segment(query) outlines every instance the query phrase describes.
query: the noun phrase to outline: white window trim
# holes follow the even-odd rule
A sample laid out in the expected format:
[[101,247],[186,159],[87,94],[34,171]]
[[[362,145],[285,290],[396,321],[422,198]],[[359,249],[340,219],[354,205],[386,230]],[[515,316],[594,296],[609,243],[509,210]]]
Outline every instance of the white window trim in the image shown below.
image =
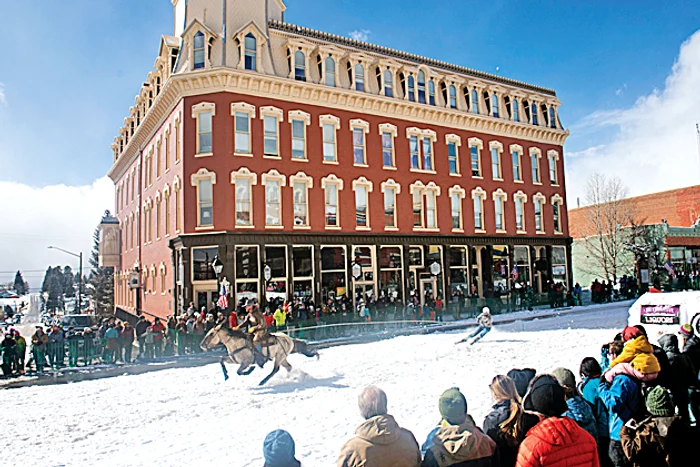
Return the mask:
[[263,120],[263,144],[264,144],[265,131],[264,128],[264,118],[267,116],[275,117],[277,126],[276,131],[277,155],[269,155],[265,154],[263,146],[263,158],[281,160],[280,143],[280,123],[284,121],[284,112],[282,109],[272,106],[264,106],[259,109],[260,119]]
[[[494,201],[498,198],[502,198],[503,207],[502,216],[503,214],[502,225],[501,229],[496,228],[496,233],[507,233],[506,222],[506,207],[505,202],[506,204],[508,198],[507,193],[500,188],[499,188],[494,192],[492,194],[492,198]],[[494,212],[494,221],[495,219],[495,211]],[[495,203],[493,208],[495,209]]]
[[517,223],[517,209],[515,209],[516,219],[516,234],[527,234],[527,225],[525,213],[525,209],[526,209],[525,205],[528,198],[526,194],[520,190],[513,195],[514,203],[514,209],[517,202],[517,200],[522,200],[523,205],[522,216],[522,228],[518,230]]
[[514,179],[514,183],[524,183],[523,168],[523,162],[522,157],[524,153],[523,147],[517,144],[513,144],[509,146],[509,150],[511,154],[512,159],[512,153],[515,152],[518,154],[520,175],[520,180],[516,180]]
[[[255,228],[254,223],[254,211],[253,188],[257,183],[257,174],[252,172],[244,166],[239,169],[231,172],[230,177],[231,184],[234,185],[234,220],[233,224],[235,229],[251,229]],[[250,182],[250,218],[251,220],[250,225],[238,225],[236,221],[236,203],[237,203],[235,186],[238,179],[248,179]]]
[[[558,163],[560,157],[558,151],[554,150],[548,150],[546,154],[547,154],[548,166],[550,162],[550,158],[554,158],[554,165],[555,183],[551,183],[551,177],[549,177],[551,186],[560,186],[560,177],[557,163]],[[551,170],[551,167],[548,168]],[[549,176],[549,171],[548,174]]]
[[[293,135],[293,121],[302,121],[304,124],[304,159],[293,158],[292,154],[293,136],[290,140],[290,152],[291,160],[297,162],[308,162],[308,141],[307,128],[310,124],[311,118],[310,114],[301,110],[292,110],[288,112],[288,119],[290,126],[290,130]],[[307,72],[308,74],[308,67]]]
[[[392,188],[394,191],[394,226],[384,226],[384,231],[398,231],[398,211],[397,200],[399,195],[401,191],[401,185],[391,178],[381,183],[381,192],[384,193],[387,188]],[[384,203],[382,198],[382,211],[384,214]]]
[[532,178],[532,156],[535,155],[537,156],[537,161],[538,173],[539,181],[532,180],[532,185],[542,185],[543,176],[542,173],[542,165],[541,163],[542,153],[540,149],[536,147],[530,147],[528,152],[530,157],[531,168],[530,175]]
[[[244,102],[236,102],[231,104],[231,114],[234,118],[233,126],[234,142],[234,156],[253,157],[253,151],[252,147],[253,143],[252,126],[252,120],[256,118],[256,108],[254,105]],[[248,115],[248,139],[249,145],[248,152],[237,152],[236,147],[235,138],[237,134],[235,124],[236,113],[244,113]]]
[[327,161],[325,158],[325,154],[323,154],[323,146],[322,149],[322,164],[338,165],[338,143],[337,132],[340,128],[340,118],[336,116],[328,114],[324,114],[319,116],[319,126],[321,129],[322,144],[325,145],[325,140],[323,140],[323,129],[324,125],[330,125],[334,126],[335,130],[334,139],[334,159],[331,161]]
[[[293,224],[293,228],[299,230],[310,230],[311,227],[310,216],[309,190],[313,188],[313,178],[301,171],[289,177],[289,185],[292,189],[292,197],[293,195],[293,190],[295,182],[301,182],[306,184],[306,202],[307,220],[307,224],[303,225],[299,225]],[[292,198],[292,205],[294,205],[294,201]]]
[[181,159],[181,137],[180,133],[181,129],[181,115],[179,112],[175,117],[174,121],[173,132],[175,136],[174,140],[175,148],[175,164],[180,163]]
[[[483,179],[484,177],[482,158],[483,142],[480,138],[472,137],[468,139],[469,157],[469,172],[472,176],[473,179]],[[479,170],[479,176],[474,176],[472,172],[471,159],[471,148],[476,146],[477,150],[477,155]]]
[[349,123],[350,124],[351,138],[355,129],[359,129],[363,130],[365,136],[363,138],[363,155],[364,163],[356,163],[354,159],[354,140],[352,141],[353,147],[353,165],[357,167],[369,167],[368,163],[367,146],[367,139],[366,135],[370,133],[370,124],[366,121],[359,119],[351,119]]
[[[216,107],[214,103],[207,102],[203,102],[192,106],[191,111],[192,118],[195,119],[196,125],[196,132],[195,136],[196,142],[196,150],[195,157],[206,157],[213,156],[213,129],[214,117],[216,114]],[[206,112],[211,112],[212,120],[212,126],[211,130],[212,134],[212,152],[202,153],[200,150],[200,142],[199,115]]]
[[[554,235],[563,235],[563,223],[562,208],[564,200],[559,194],[556,194],[551,197],[550,201],[552,205],[557,204],[559,211],[559,230],[554,230]],[[553,225],[554,227],[554,222]]]
[[[435,143],[437,139],[437,134],[435,131],[427,129],[421,129],[414,127],[410,127],[406,129],[406,136],[409,141],[411,136],[416,136],[418,139],[419,168],[411,168],[409,159],[409,170],[415,173],[432,174],[436,174],[435,151]],[[431,163],[432,169],[425,169],[423,162],[424,157],[423,142],[424,139],[429,139],[431,146]],[[427,86],[427,79],[426,81],[426,88]]]
[[203,226],[201,223],[199,201],[200,198],[199,193],[200,188],[199,183],[201,180],[210,179],[212,184],[212,212],[214,212],[214,186],[216,183],[216,173],[209,171],[205,168],[201,168],[195,173],[191,175],[191,185],[196,188],[197,218],[197,225],[195,230],[214,230],[214,224],[212,218],[212,225]]
[[454,142],[456,149],[456,166],[457,172],[455,173],[449,172],[449,175],[455,177],[460,177],[462,176],[460,164],[460,148],[462,143],[461,136],[454,134],[445,134],[445,143],[448,148],[448,171],[449,169],[449,144]]
[[417,181],[409,186],[411,195],[412,196],[415,191],[419,191],[422,198],[422,217],[421,222],[425,224],[427,217],[427,200],[426,196],[427,192],[433,192],[435,197],[435,227],[427,227],[426,225],[420,226],[413,226],[413,231],[420,232],[439,232],[438,213],[438,206],[437,208],[438,198],[441,193],[441,188],[432,181],[425,185],[420,181]]
[[475,233],[484,234],[486,233],[485,226],[485,217],[484,208],[485,200],[487,195],[486,191],[482,188],[478,186],[471,191],[472,200],[479,198],[480,203],[481,207],[481,212],[482,220],[481,218],[482,227],[480,228],[475,227]]
[[[541,219],[541,229],[537,231],[536,225],[536,221],[535,223],[536,233],[541,235],[546,233],[545,229],[544,214],[544,206],[546,203],[546,197],[541,193],[539,192],[532,196],[534,206],[534,201],[539,200],[542,204],[542,209],[540,213]],[[536,218],[536,210],[535,212],[535,220]]]
[[452,232],[464,233],[464,221],[463,216],[464,210],[463,201],[466,196],[466,191],[460,185],[455,185],[450,188],[448,192],[450,201],[450,209],[452,214],[452,196],[456,194],[460,197],[459,221],[460,227],[456,228],[452,227]]
[[266,195],[267,193],[266,189],[264,190],[265,194],[264,202],[265,206],[265,229],[284,229],[283,216],[283,206],[282,187],[286,187],[286,179],[285,175],[281,174],[275,169],[271,169],[271,170],[261,175],[261,185],[265,188],[268,180],[273,181],[273,180],[278,182],[279,190],[279,213],[280,225],[267,225],[267,199]]
[[[368,180],[363,175],[357,179],[353,180],[352,185],[353,192],[357,191],[357,186],[362,186],[366,187],[367,196],[366,215],[366,226],[359,226],[355,225],[355,229],[359,231],[367,231],[371,230],[370,217],[370,194],[373,190],[373,182]],[[355,206],[357,210],[357,208],[355,199]]]
[[389,133],[392,137],[392,165],[390,166],[384,165],[383,153],[384,149],[381,145],[382,155],[382,165],[384,170],[397,170],[396,163],[396,138],[398,134],[398,130],[396,126],[390,123],[383,123],[379,125],[380,143],[384,133]]
[[[503,145],[500,141],[489,141],[489,147],[490,155],[494,148],[498,151],[498,162],[499,172],[500,178],[493,177],[493,169],[492,172],[492,179],[495,181],[504,181],[503,168],[503,160],[502,156],[503,152]],[[494,163],[491,161],[491,165]]]
[[[324,192],[324,225],[326,230],[341,230],[340,213],[341,204],[340,201],[340,193],[344,187],[344,181],[333,174],[329,174],[329,175],[321,179],[321,187]],[[336,216],[337,226],[330,226],[326,224],[325,213],[326,200],[325,196],[326,196],[325,190],[328,185],[335,185],[337,190],[337,195]]]

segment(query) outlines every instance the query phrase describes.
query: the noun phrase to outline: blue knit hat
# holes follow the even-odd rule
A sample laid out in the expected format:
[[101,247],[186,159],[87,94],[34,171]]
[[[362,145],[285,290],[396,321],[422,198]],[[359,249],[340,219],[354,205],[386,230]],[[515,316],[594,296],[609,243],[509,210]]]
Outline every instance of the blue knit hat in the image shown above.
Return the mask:
[[287,431],[279,429],[269,433],[264,440],[263,451],[266,466],[271,467],[286,467],[299,465],[299,463],[295,458],[295,444],[293,439]]

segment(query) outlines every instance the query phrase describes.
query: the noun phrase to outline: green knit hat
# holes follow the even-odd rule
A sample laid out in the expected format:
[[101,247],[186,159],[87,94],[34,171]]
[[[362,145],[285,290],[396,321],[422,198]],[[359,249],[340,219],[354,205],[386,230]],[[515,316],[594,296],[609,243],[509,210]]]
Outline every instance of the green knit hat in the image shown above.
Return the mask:
[[675,409],[668,392],[662,386],[657,386],[648,393],[646,400],[646,405],[650,414],[654,416],[673,416],[675,413]]
[[466,420],[467,410],[467,402],[465,396],[460,392],[459,388],[450,388],[441,395],[439,402],[439,411],[444,420],[445,420],[452,425],[460,425]]

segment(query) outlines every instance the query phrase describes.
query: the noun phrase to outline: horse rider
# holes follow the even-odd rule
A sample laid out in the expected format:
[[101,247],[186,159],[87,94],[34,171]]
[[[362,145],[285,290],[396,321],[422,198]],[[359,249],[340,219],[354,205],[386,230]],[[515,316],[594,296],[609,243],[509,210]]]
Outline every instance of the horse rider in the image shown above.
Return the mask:
[[246,324],[250,326],[249,332],[253,334],[253,349],[262,356],[262,346],[267,341],[270,336],[267,329],[267,325],[265,319],[257,304],[246,308],[247,313],[242,322],[238,325],[236,329],[239,329],[246,325]]

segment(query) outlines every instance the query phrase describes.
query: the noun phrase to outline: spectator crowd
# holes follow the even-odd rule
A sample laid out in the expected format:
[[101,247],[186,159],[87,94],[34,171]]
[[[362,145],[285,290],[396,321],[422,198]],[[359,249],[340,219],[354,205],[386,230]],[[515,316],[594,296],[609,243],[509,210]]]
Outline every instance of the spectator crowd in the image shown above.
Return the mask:
[[[569,368],[554,368],[538,375],[535,369],[513,369],[505,375],[496,375],[488,386],[494,403],[481,425],[470,415],[467,395],[458,388],[446,389],[437,402],[438,422],[422,444],[389,413],[387,395],[375,386],[366,387],[358,397],[360,415],[365,420],[355,429],[355,435],[341,447],[337,462],[338,467],[534,467],[538,466],[567,467],[668,467],[700,465],[695,443],[700,439],[700,385],[697,378],[700,365],[700,340],[689,325],[683,325],[678,333],[661,336],[658,346],[650,344],[643,326],[627,327],[610,342],[602,346],[600,357],[585,357],[578,367],[579,381]],[[299,467],[304,461],[297,458],[294,440],[288,431],[278,429],[268,434],[263,443],[265,467]]]

